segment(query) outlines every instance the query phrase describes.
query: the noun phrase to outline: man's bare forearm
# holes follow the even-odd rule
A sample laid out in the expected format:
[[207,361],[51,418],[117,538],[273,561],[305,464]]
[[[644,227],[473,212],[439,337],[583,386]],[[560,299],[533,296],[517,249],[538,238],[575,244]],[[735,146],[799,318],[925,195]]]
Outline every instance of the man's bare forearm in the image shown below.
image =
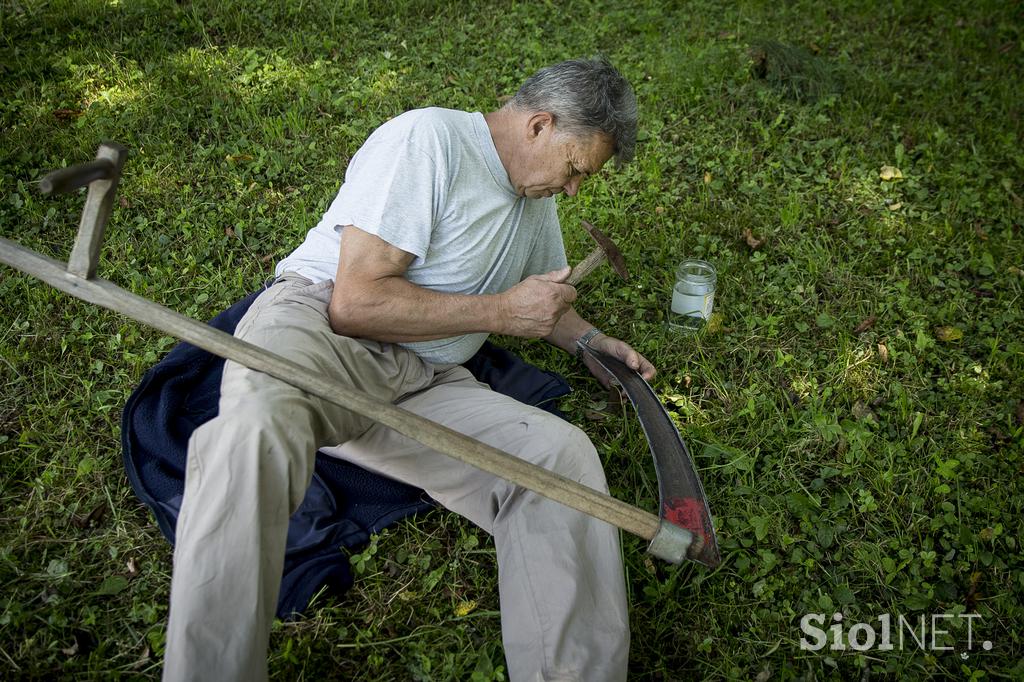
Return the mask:
[[462,295],[439,292],[414,285],[401,276],[389,276],[369,282],[361,280],[358,293],[334,296],[329,311],[330,326],[338,334],[392,343],[426,341],[479,332],[499,333],[503,326],[503,306],[499,295]]
[[502,293],[472,295],[445,293],[421,287],[408,281],[404,274],[415,256],[351,225],[344,228],[335,285],[328,310],[331,327],[338,334],[387,342],[409,342],[434,340],[471,333],[498,333],[535,338],[547,337],[576,297],[575,289],[563,283],[570,271],[569,267],[541,275],[533,275]]

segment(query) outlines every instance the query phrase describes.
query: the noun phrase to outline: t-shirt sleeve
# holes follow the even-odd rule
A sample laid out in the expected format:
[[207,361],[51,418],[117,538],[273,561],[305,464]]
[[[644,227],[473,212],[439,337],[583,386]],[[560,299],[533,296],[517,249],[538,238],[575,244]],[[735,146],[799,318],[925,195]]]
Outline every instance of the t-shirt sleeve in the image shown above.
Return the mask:
[[443,202],[444,184],[440,179],[445,175],[437,161],[438,153],[429,136],[409,125],[392,122],[383,125],[374,132],[350,161],[342,187],[323,218],[340,230],[345,225],[353,225],[421,259],[426,257],[433,228]]

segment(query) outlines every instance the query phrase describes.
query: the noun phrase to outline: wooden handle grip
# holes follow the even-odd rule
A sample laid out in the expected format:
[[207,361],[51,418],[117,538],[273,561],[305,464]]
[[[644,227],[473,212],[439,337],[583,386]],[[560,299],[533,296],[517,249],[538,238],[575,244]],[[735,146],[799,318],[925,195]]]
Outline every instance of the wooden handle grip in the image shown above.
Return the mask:
[[565,283],[572,286],[576,286],[606,259],[606,255],[603,249],[598,247],[589,254],[579,263],[574,267]]

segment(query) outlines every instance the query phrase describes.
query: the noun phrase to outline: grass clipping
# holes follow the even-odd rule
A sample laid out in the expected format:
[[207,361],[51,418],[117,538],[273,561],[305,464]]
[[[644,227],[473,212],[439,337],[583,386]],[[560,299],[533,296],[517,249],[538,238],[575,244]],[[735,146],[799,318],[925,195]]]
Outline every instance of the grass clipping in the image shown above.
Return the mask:
[[788,45],[772,40],[764,40],[753,43],[749,51],[752,62],[751,71],[756,78],[764,81],[777,90],[784,96],[802,102],[813,102],[828,94],[839,94],[841,90],[841,82],[834,67],[825,60],[802,47]]

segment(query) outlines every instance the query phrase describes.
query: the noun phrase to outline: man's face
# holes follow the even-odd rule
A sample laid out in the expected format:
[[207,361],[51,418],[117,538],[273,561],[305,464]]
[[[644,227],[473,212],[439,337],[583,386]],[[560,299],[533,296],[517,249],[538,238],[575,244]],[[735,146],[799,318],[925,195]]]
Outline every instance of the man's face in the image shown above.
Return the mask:
[[571,197],[576,194],[582,181],[588,176],[598,172],[613,154],[615,148],[609,137],[599,134],[583,137],[559,133],[553,123],[545,126],[534,135],[517,178],[512,180],[519,195],[531,198],[549,197],[563,192]]

